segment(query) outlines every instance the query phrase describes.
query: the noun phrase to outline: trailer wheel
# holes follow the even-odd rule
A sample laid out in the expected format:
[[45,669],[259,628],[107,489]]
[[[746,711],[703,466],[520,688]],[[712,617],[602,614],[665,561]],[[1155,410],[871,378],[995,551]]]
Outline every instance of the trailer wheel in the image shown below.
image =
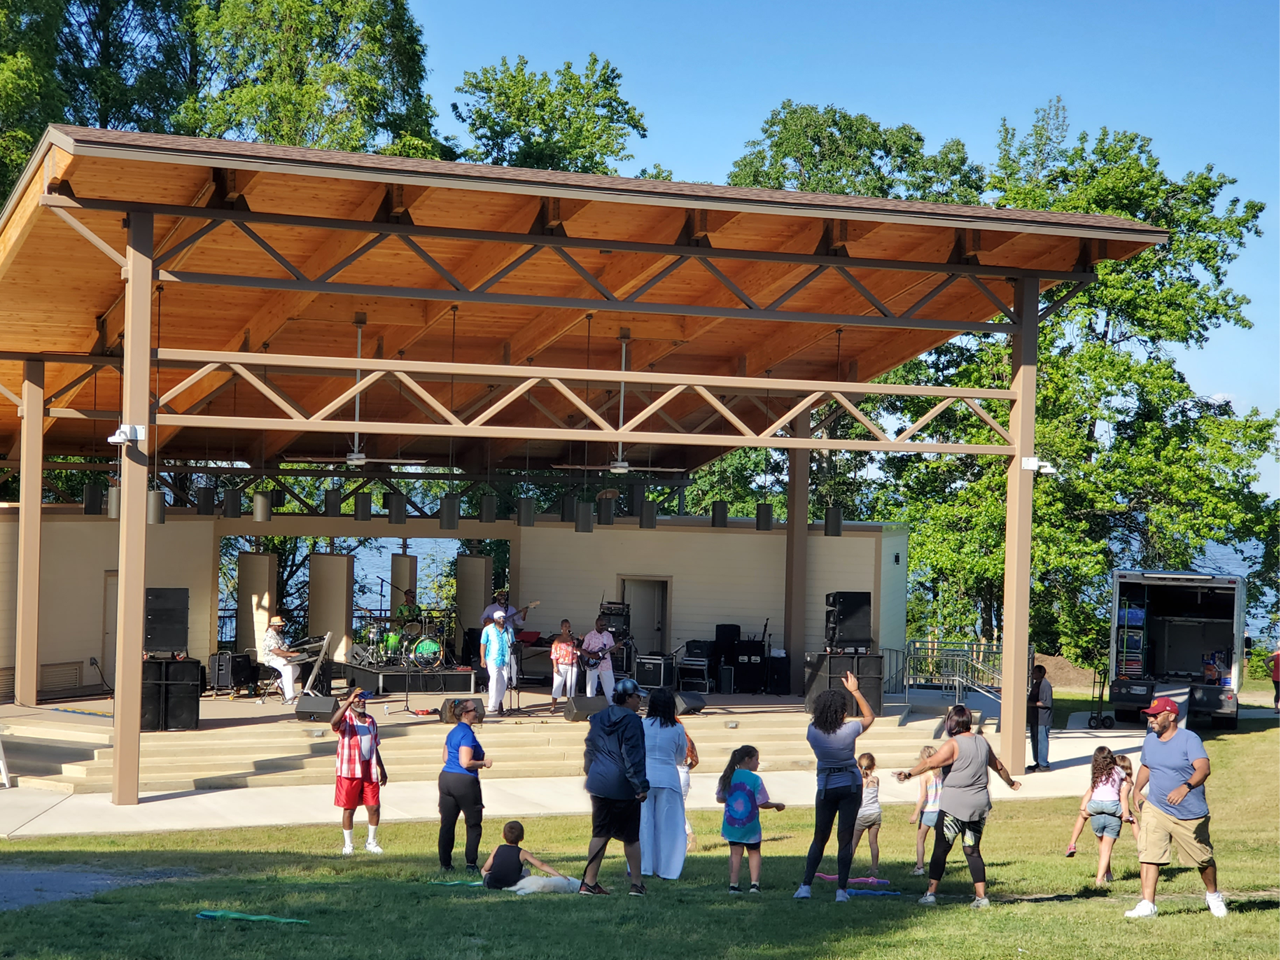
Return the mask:
[[1115,725],[1115,718],[1110,716],[1104,716],[1101,721],[1102,727],[1105,729],[1112,729]]
[[1091,716],[1087,722],[1089,729],[1098,729],[1099,725],[1099,719],[1095,716]]

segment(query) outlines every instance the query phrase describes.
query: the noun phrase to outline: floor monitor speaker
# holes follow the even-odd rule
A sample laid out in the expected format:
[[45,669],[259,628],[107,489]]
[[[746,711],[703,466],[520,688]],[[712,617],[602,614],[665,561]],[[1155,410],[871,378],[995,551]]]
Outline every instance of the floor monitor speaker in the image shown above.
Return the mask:
[[340,702],[335,697],[314,695],[308,696],[304,695],[298,697],[295,709],[295,716],[297,720],[305,722],[322,722],[329,723]]
[[695,692],[683,691],[675,694],[676,708],[677,715],[697,714],[706,707],[706,698]]
[[579,697],[575,696],[567,699],[564,711],[565,719],[571,721],[584,721],[594,714],[606,708],[609,704],[609,699],[603,696],[589,697]]

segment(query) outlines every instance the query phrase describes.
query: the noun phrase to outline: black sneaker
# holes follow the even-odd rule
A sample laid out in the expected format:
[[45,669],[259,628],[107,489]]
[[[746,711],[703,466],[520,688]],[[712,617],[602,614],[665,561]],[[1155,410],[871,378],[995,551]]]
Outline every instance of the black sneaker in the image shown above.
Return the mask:
[[451,865],[441,865],[440,870],[445,873],[451,873],[455,872],[455,868]]
[[758,882],[754,882],[750,884],[749,893],[754,894],[758,894],[762,893],[760,884]]
[[739,895],[743,893],[739,885],[731,884],[728,889],[728,892],[732,895]]
[[638,884],[634,883],[630,885],[629,894],[630,896],[639,897],[644,897],[647,893],[647,889],[644,884]]
[[584,880],[580,885],[578,892],[581,895],[610,895],[609,891],[598,884],[587,884]]
[[477,864],[469,863],[465,867],[467,874],[478,874],[480,870]]

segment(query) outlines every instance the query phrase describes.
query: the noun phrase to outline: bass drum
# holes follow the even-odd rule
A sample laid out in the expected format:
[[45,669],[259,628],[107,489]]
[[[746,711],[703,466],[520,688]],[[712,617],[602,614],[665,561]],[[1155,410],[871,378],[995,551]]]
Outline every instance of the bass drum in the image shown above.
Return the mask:
[[421,668],[428,669],[438,667],[442,660],[442,648],[439,642],[433,639],[422,639],[414,646],[412,656],[414,663]]

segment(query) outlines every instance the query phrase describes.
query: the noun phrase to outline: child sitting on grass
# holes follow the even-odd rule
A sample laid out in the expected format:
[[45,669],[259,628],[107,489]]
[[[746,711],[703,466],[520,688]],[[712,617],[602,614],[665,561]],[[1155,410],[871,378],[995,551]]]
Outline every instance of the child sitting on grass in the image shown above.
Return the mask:
[[[920,777],[917,802],[909,822],[918,824],[916,840],[917,864],[911,875],[922,876],[926,874],[924,858],[927,837],[930,829],[936,829],[940,804],[942,782],[938,772],[931,769]],[[921,748],[919,756],[920,761],[926,761],[937,752],[935,747],[927,745]]]
[[744,850],[748,857],[751,882],[749,893],[760,894],[761,855],[760,850],[762,835],[759,814],[760,809],[785,810],[785,804],[770,801],[762,780],[755,772],[759,765],[759,753],[753,746],[744,745],[734,750],[718,783],[716,799],[725,805],[722,836],[729,844],[730,894],[742,894],[739,883],[741,860]]
[[524,838],[524,829],[521,823],[513,820],[506,823],[502,831],[504,843],[493,851],[482,867],[483,885],[489,889],[509,889],[531,874],[526,864],[552,876],[563,879],[563,875],[518,846]]

